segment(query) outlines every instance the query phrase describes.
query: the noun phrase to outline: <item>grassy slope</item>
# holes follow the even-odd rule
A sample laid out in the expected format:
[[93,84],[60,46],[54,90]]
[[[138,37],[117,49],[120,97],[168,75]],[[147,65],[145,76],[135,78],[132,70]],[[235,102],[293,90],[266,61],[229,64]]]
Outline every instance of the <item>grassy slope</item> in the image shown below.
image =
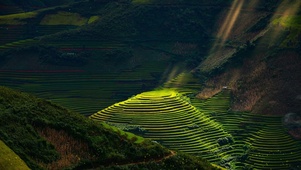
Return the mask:
[[[88,22],[89,18],[87,18],[80,16],[81,15],[77,13],[73,13],[62,11],[58,11],[57,14],[46,14],[40,22],[40,25],[71,25],[80,26],[84,25]],[[35,19],[39,14],[48,10],[50,10],[53,8],[47,8],[49,9],[38,10],[30,12],[19,13],[15,14],[4,15],[0,16],[0,25],[20,25],[31,24],[26,21],[26,20],[33,19]],[[98,18],[95,16],[92,17],[90,22],[91,24],[94,19],[94,21]]]
[[[26,170],[29,169],[23,160],[17,155],[8,147],[0,140],[0,156],[1,154],[0,161],[0,169],[4,169],[17,170],[22,169]],[[5,156],[2,156],[3,155]]]
[[[209,164],[199,159],[180,154],[176,156],[168,157],[171,152],[157,144],[151,142],[147,140],[138,142],[139,144],[135,143],[139,138],[133,138],[133,135],[129,136],[120,131],[115,132],[89,120],[82,116],[46,101],[39,99],[27,94],[0,87],[0,95],[1,123],[0,137],[10,148],[24,160],[29,167],[33,169],[50,168],[56,168],[77,167],[81,169],[96,167],[112,167],[116,164],[135,167],[137,162],[147,162],[138,165],[144,167],[164,169],[174,165],[178,165],[184,168],[188,166],[201,169],[213,169]],[[62,143],[70,143],[64,147],[60,147]],[[149,160],[160,160],[155,164]],[[72,156],[76,156],[75,161]],[[166,155],[166,159],[161,159],[165,157]]]
[[3,25],[21,25],[26,23],[24,22],[22,22],[22,20],[36,17],[37,13],[38,12],[26,12],[22,13],[18,13],[16,14],[4,15],[0,16],[1,21],[0,24]]
[[88,19],[80,16],[80,15],[76,13],[64,12],[59,12],[56,14],[50,15],[46,15],[43,19],[40,24],[43,25],[74,25],[81,26],[87,23]]

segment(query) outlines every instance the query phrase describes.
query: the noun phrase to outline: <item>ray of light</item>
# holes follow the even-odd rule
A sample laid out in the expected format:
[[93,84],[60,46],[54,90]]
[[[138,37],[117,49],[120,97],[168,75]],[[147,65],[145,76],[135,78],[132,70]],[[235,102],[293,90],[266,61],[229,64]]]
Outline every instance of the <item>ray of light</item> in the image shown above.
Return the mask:
[[241,9],[244,3],[244,0],[234,0],[232,4],[230,10],[227,15],[222,25],[217,34],[217,38],[218,38],[212,47],[210,51],[210,53],[214,51],[218,51],[218,48],[223,46],[224,44],[227,40],[239,15],[241,11]]
[[244,2],[244,0],[236,0],[234,3],[235,6],[231,9],[228,15],[226,20],[223,25],[221,31],[217,34],[219,35],[217,36],[222,38],[222,44],[226,41],[229,36],[230,33],[233,28],[234,25],[241,11],[242,6]]
[[160,79],[160,84],[168,82],[174,78],[183,71],[184,70],[182,70],[177,66],[171,66],[173,67],[168,67],[163,74],[161,80]]
[[[299,0],[291,1],[285,0],[283,1],[282,1],[276,10],[272,18],[271,19],[269,26],[269,28],[275,28],[275,23],[273,22],[274,20],[279,18],[279,22],[278,23],[280,24],[286,21],[286,17],[291,16],[293,16],[297,14],[301,7],[301,1]],[[271,34],[269,37],[269,46],[273,46],[282,35],[286,33],[282,30],[284,29],[273,29],[271,30]]]
[[231,5],[230,9],[227,14],[221,25],[221,26],[216,35],[217,38],[210,49],[208,53],[208,57],[200,64],[198,68],[201,68],[202,71],[207,70],[207,68],[214,67],[219,61],[224,60],[222,59],[228,56],[228,55],[224,53],[224,46],[232,32],[235,24],[237,21],[240,13],[241,13],[243,5],[245,4],[245,0],[234,0]]
[[249,1],[249,3],[247,7],[248,8],[254,8],[258,6],[259,0],[251,0],[253,1]]

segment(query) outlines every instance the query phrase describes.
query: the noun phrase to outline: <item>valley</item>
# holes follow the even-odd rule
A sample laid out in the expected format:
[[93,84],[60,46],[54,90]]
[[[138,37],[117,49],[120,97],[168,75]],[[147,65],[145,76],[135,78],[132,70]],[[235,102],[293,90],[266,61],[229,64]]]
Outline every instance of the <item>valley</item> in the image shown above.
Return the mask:
[[[300,30],[301,3],[296,0],[272,1],[220,0],[216,1],[198,0],[182,1],[158,0],[106,0],[22,1],[6,0],[0,3],[0,125],[0,145],[11,155],[17,154],[15,170],[22,166],[33,169],[213,169],[301,169],[301,159],[300,91],[301,76]],[[12,163],[0,156],[0,168]],[[71,145],[61,145],[65,142]]]

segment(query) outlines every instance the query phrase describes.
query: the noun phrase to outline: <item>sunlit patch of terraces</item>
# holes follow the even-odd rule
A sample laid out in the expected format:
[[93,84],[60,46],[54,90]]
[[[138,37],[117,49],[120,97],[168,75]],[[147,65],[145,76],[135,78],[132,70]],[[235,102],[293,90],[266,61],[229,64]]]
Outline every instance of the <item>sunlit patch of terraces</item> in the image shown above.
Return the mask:
[[[157,141],[169,148],[201,156],[211,161],[218,163],[221,157],[213,153],[220,152],[220,147],[218,140],[222,138],[231,138],[231,136],[222,129],[221,125],[213,121],[208,117],[206,116],[196,108],[190,104],[189,98],[171,89],[163,89],[154,91],[146,92],[137,95],[125,101],[117,103],[90,116],[90,118],[96,121],[105,121],[118,126],[118,124],[128,126],[134,126],[141,127],[145,131],[139,135]],[[220,153],[221,156],[228,155]]]

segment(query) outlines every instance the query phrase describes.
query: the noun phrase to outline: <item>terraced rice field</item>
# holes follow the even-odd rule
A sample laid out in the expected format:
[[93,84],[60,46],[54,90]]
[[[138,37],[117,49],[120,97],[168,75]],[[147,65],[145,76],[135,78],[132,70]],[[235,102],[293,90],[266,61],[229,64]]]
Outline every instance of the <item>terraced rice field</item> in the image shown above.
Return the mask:
[[[301,142],[293,139],[282,126],[282,117],[278,116],[273,117],[242,112],[234,112],[229,110],[231,102],[231,91],[226,89],[209,99],[205,100],[196,99],[193,94],[198,91],[200,84],[190,73],[183,73],[174,79],[166,83],[156,91],[142,93],[125,101],[117,103],[92,115],[90,118],[97,121],[105,121],[121,128],[157,141],[171,149],[179,150],[185,152],[200,155],[212,162],[229,169],[301,169]],[[229,143],[225,145],[218,145],[217,140],[227,136],[232,138],[234,143]],[[167,89],[162,87],[170,87]]]
[[15,42],[7,43],[5,44],[0,46],[0,50],[5,50],[15,48],[17,48],[28,45],[29,44],[33,44],[37,42],[36,40],[32,39],[24,39],[26,40],[13,41]]
[[216,121],[222,124],[223,128],[234,137],[235,143],[231,146],[234,148],[232,152],[237,155],[239,159],[234,161],[233,164],[236,169],[242,169],[246,168],[257,169],[301,169],[301,155],[299,154],[301,151],[301,142],[293,139],[285,130],[282,124],[282,117],[278,116],[272,116],[256,115],[248,113],[235,112],[227,111],[230,105],[230,90],[225,90],[204,102],[198,102],[197,99],[192,100],[192,104],[196,106],[207,115]]
[[184,73],[180,73],[179,75],[172,79],[168,81],[163,84],[163,88],[168,88],[173,89],[184,95],[188,95],[195,94],[200,90],[202,86],[199,79],[193,76],[193,74],[189,72],[182,72]]
[[[193,154],[200,155],[215,163],[220,161],[222,155],[212,154],[215,153],[220,152],[220,146],[218,142],[219,139],[228,137],[231,138],[231,136],[223,130],[220,124],[212,120],[197,109],[191,105],[188,98],[173,90],[169,89],[162,89],[164,90],[159,90],[141,93],[125,101],[117,103],[90,116],[90,118],[96,121],[105,121],[118,126],[129,126],[140,127],[144,130],[143,137],[154,140],[172,149],[179,150]],[[223,156],[228,154],[224,153]]]
[[[63,31],[73,29],[78,27],[74,26],[64,25],[59,25],[55,26],[49,25],[44,26],[40,25],[35,27],[30,28],[29,32],[25,31],[28,30],[25,26],[21,25],[10,26],[4,25],[0,25],[0,50],[10,49],[12,48],[16,48],[28,45],[33,44],[38,41],[33,39],[34,37],[52,34]],[[32,35],[33,36],[28,36],[28,35]],[[82,46],[83,45],[79,46],[82,47]]]
[[156,62],[151,60],[142,64],[137,68],[116,72],[105,72],[94,70],[83,70],[74,68],[74,70],[0,70],[0,85],[9,87],[34,94],[42,98],[47,99],[66,107],[85,115],[90,115],[117,102],[127,99],[133,95],[143,92],[147,89],[151,89],[157,86],[158,80],[150,74],[155,73],[159,75],[163,73],[165,69],[166,63],[162,62],[159,64]]
[[31,72],[1,72],[1,85],[10,87],[33,93],[39,97],[47,99],[83,114],[90,114],[97,111],[100,108],[104,108],[118,101],[123,100],[138,92],[144,82],[145,81],[139,81],[134,84],[130,82],[126,82],[120,83],[121,78],[118,79],[118,74],[108,74],[104,75],[96,74],[89,74],[82,72],[77,72],[75,69],[75,72],[55,72],[51,73],[43,72],[39,73]]

